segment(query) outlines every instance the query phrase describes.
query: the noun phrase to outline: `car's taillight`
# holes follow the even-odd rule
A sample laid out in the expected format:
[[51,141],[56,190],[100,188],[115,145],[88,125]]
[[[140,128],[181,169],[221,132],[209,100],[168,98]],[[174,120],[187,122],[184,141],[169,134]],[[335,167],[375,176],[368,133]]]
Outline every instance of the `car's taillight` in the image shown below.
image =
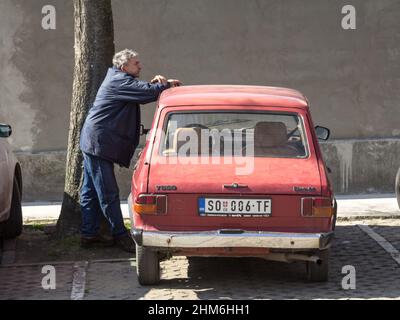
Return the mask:
[[142,194],[137,197],[136,198],[133,205],[133,209],[136,213],[141,214],[151,214],[155,215],[160,214],[160,215],[166,213],[167,203],[167,196],[165,195],[156,195],[146,194]]
[[331,217],[334,213],[334,207],[331,199],[330,198],[320,197],[306,197],[308,198],[303,198],[301,199],[302,203],[302,215],[306,217]]

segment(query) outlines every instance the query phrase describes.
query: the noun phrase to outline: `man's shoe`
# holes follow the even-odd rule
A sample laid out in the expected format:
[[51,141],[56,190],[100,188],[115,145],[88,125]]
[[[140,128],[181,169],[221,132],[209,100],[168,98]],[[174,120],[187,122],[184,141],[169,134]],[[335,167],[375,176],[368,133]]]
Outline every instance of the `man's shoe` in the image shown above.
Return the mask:
[[107,247],[113,246],[114,244],[114,240],[111,238],[107,238],[100,235],[98,235],[91,237],[81,236],[81,247],[86,248],[90,248],[98,246]]
[[131,236],[128,233],[120,237],[114,239],[116,245],[126,252],[135,253],[136,249],[136,246],[134,241]]

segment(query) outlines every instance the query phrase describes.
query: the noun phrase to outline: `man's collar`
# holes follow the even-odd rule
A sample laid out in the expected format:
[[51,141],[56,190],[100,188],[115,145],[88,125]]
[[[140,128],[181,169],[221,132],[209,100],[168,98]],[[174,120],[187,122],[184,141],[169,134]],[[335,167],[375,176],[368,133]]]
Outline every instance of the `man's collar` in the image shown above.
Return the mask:
[[131,77],[136,79],[137,77],[134,76],[129,74],[130,73],[127,73],[118,68],[114,66],[113,66],[109,69],[111,69],[116,72],[119,72],[123,74]]

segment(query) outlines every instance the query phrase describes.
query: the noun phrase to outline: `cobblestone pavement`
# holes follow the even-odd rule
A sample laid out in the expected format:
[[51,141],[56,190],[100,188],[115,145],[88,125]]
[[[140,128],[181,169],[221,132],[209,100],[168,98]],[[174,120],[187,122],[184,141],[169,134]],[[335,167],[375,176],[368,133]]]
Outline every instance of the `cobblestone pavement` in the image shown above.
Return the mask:
[[46,276],[47,272],[42,273],[43,265],[33,265],[9,267],[0,268],[0,299],[10,299],[8,300],[21,299],[50,300],[63,300],[70,299],[72,284],[73,264],[71,263],[55,265],[56,273],[56,290],[44,290],[42,286],[42,279]]
[[[288,264],[249,258],[197,258],[188,260],[184,257],[177,257],[161,263],[162,279],[159,285],[152,287],[141,287],[136,280],[135,259],[120,261],[91,261],[85,269],[85,288],[82,294],[84,299],[252,299],[400,299],[400,265],[371,237],[352,222],[341,222],[336,229],[336,235],[331,252],[329,281],[325,283],[311,283],[306,280],[305,263],[299,262]],[[0,299],[69,299],[71,295],[71,287],[74,280],[74,264],[56,265],[57,275],[57,290],[46,291],[41,288],[42,275],[38,266],[4,267],[0,269]],[[400,249],[400,218],[391,220],[378,220],[358,221],[357,223],[369,225],[371,229],[391,243],[394,248]],[[356,274],[356,290],[342,290],[342,279],[347,275],[342,273],[342,268],[347,265],[355,266]]]

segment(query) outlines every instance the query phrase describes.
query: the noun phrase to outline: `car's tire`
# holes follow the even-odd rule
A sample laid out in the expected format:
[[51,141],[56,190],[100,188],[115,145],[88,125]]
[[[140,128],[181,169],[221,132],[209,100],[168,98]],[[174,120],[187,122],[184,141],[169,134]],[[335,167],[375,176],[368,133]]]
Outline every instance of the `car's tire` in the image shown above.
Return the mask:
[[332,223],[332,230],[333,232],[336,228],[337,216],[337,202],[335,198],[334,201],[334,215]]
[[137,266],[136,271],[137,269],[138,282],[142,285],[152,285],[157,284],[160,280],[160,262],[158,252],[150,250],[149,248],[142,246],[136,245],[136,258]]
[[4,238],[8,239],[18,237],[22,233],[23,223],[22,211],[21,200],[21,194],[19,184],[16,178],[14,178],[13,185],[12,201],[10,210],[10,214],[9,219],[2,223],[2,230],[3,230],[2,234]]
[[308,280],[314,282],[325,282],[328,280],[329,272],[329,263],[330,249],[326,249],[324,250],[320,250],[317,255],[321,258],[321,263],[310,262],[306,262],[307,276]]
[[399,209],[400,207],[400,168],[399,168],[396,175],[395,184],[395,191],[397,199]]

